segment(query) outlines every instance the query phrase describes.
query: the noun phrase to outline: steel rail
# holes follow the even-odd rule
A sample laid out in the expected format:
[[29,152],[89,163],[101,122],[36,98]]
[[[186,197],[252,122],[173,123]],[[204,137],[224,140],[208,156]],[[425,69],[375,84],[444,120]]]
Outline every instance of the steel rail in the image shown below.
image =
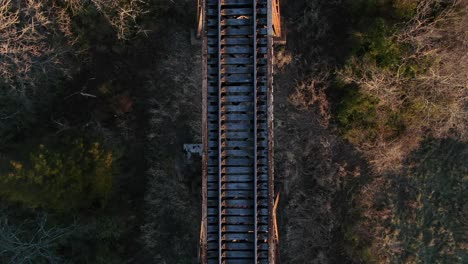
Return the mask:
[[253,110],[254,116],[254,169],[253,167],[254,184],[253,188],[254,192],[254,263],[257,264],[258,262],[258,207],[257,198],[258,194],[257,190],[258,178],[258,163],[257,165],[258,159],[257,154],[258,148],[258,142],[257,135],[258,137],[257,124],[257,10],[256,12],[257,4],[257,0],[253,0],[253,14],[252,18],[253,22],[253,82],[254,112]]
[[218,66],[218,230],[218,252],[219,264],[222,264],[222,175],[222,113],[222,73],[221,68],[222,58],[221,54],[222,50],[221,41],[221,31],[222,33],[221,24],[221,0],[219,0],[218,3]]

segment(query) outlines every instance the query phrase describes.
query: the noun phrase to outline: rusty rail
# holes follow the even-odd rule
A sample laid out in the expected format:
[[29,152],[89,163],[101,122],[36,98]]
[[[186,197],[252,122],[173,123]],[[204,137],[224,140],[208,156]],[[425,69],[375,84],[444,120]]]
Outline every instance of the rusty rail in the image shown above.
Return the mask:
[[272,19],[274,36],[277,37],[281,37],[282,35],[280,8],[280,0],[271,0],[272,2]]
[[204,26],[204,7],[203,9],[204,4],[204,0],[198,0],[197,15],[198,22],[197,29],[197,38],[200,38],[202,35],[203,30]]

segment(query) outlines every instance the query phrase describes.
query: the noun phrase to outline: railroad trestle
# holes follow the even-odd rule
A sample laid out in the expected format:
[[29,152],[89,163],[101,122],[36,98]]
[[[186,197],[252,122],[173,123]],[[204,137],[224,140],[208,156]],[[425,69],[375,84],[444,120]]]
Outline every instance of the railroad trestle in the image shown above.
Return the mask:
[[200,237],[200,261],[205,264],[224,263],[276,263],[278,237],[276,227],[273,150],[274,145],[272,68],[273,38],[281,33],[279,10],[279,0],[199,0],[198,13],[198,36],[202,38],[203,46],[203,196],[202,223]]

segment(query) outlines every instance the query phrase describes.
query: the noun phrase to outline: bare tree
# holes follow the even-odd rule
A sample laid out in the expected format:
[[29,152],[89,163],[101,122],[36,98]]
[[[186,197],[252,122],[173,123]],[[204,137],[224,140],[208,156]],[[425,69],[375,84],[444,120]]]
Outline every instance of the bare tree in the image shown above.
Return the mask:
[[106,19],[112,27],[116,30],[117,36],[120,39],[126,39],[133,33],[145,32],[144,31],[137,22],[137,18],[146,12],[143,7],[147,3],[143,0],[126,0],[122,1],[108,0],[65,0],[68,8],[74,13],[80,13],[88,4],[92,4],[96,10],[98,10]]
[[[426,0],[419,3],[416,15],[403,32],[397,36],[398,42],[409,44],[414,48],[413,54],[406,59],[404,63],[413,59],[421,62],[428,57],[435,62],[426,73],[416,76],[419,88],[414,96],[418,96],[429,104],[435,105],[442,101],[446,110],[440,117],[433,122],[435,136],[442,137],[447,136],[451,130],[456,130],[463,140],[468,140],[468,64],[468,30],[466,26],[468,22],[468,2],[460,0],[443,1],[439,0]],[[432,16],[434,7],[441,2],[447,5],[438,16]]]
[[[419,2],[414,18],[407,23],[403,30],[390,37],[394,41],[399,44],[411,47],[412,52],[404,55],[396,69],[379,67],[374,61],[354,59],[348,67],[338,73],[345,82],[358,84],[363,93],[378,99],[377,110],[379,118],[387,118],[389,114],[389,109],[403,117],[405,131],[396,139],[388,139],[379,135],[373,142],[367,142],[358,146],[370,160],[378,171],[399,169],[401,162],[411,151],[418,147],[419,143],[427,132],[436,137],[441,138],[456,134],[458,138],[464,141],[468,140],[468,65],[464,62],[468,61],[468,31],[465,25],[468,24],[468,1],[455,0],[451,1],[433,0],[424,0]],[[405,74],[405,70],[413,67],[414,64],[421,68],[415,75]],[[442,11],[436,12],[436,7]],[[444,4],[443,8],[438,5]]]
[[144,13],[142,0],[127,0],[123,1],[103,0],[65,0],[65,5],[59,0],[28,0],[24,1],[0,0],[0,77],[10,86],[20,90],[24,96],[29,92],[26,88],[34,88],[45,79],[53,80],[60,76],[66,75],[71,71],[67,61],[67,56],[80,53],[79,48],[73,46],[77,43],[78,33],[72,31],[72,16],[81,12],[87,7],[91,6],[103,15],[115,30],[119,39],[126,39],[131,33],[144,31],[137,25],[137,17]]
[[143,32],[144,30],[140,27],[136,21],[139,16],[144,13],[143,7],[144,1],[140,0],[128,0],[124,1],[106,0],[91,0],[97,10],[99,10],[117,32],[118,39],[127,39],[129,35],[133,32]]
[[52,263],[51,264],[64,262],[57,254],[57,248],[61,241],[71,235],[76,228],[72,226],[67,228],[57,227],[50,227],[47,223],[47,214],[37,218],[32,229],[27,227],[31,224],[24,222],[20,224],[14,224],[9,221],[8,217],[4,216],[0,217],[0,252],[2,263],[15,264]]
[[59,66],[60,62],[60,58],[64,51],[61,47],[49,41],[49,31],[54,26],[50,14],[56,14],[54,6],[49,6],[42,1],[34,0],[29,0],[24,4],[21,5],[15,1],[9,0],[0,0],[0,74],[3,80],[8,84],[17,86],[25,97],[26,87],[33,87],[37,85],[40,76],[44,76],[56,70],[63,71],[64,69]]

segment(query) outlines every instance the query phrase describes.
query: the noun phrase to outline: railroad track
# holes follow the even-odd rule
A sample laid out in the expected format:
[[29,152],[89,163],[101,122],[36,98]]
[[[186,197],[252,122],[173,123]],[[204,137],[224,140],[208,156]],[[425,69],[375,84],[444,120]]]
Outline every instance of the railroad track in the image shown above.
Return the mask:
[[269,241],[271,197],[269,170],[269,138],[268,107],[269,77],[269,52],[267,0],[205,0],[206,61],[207,65],[206,72],[206,123],[207,136],[206,151],[206,187],[207,191],[206,206],[206,264],[220,263],[269,263]]

